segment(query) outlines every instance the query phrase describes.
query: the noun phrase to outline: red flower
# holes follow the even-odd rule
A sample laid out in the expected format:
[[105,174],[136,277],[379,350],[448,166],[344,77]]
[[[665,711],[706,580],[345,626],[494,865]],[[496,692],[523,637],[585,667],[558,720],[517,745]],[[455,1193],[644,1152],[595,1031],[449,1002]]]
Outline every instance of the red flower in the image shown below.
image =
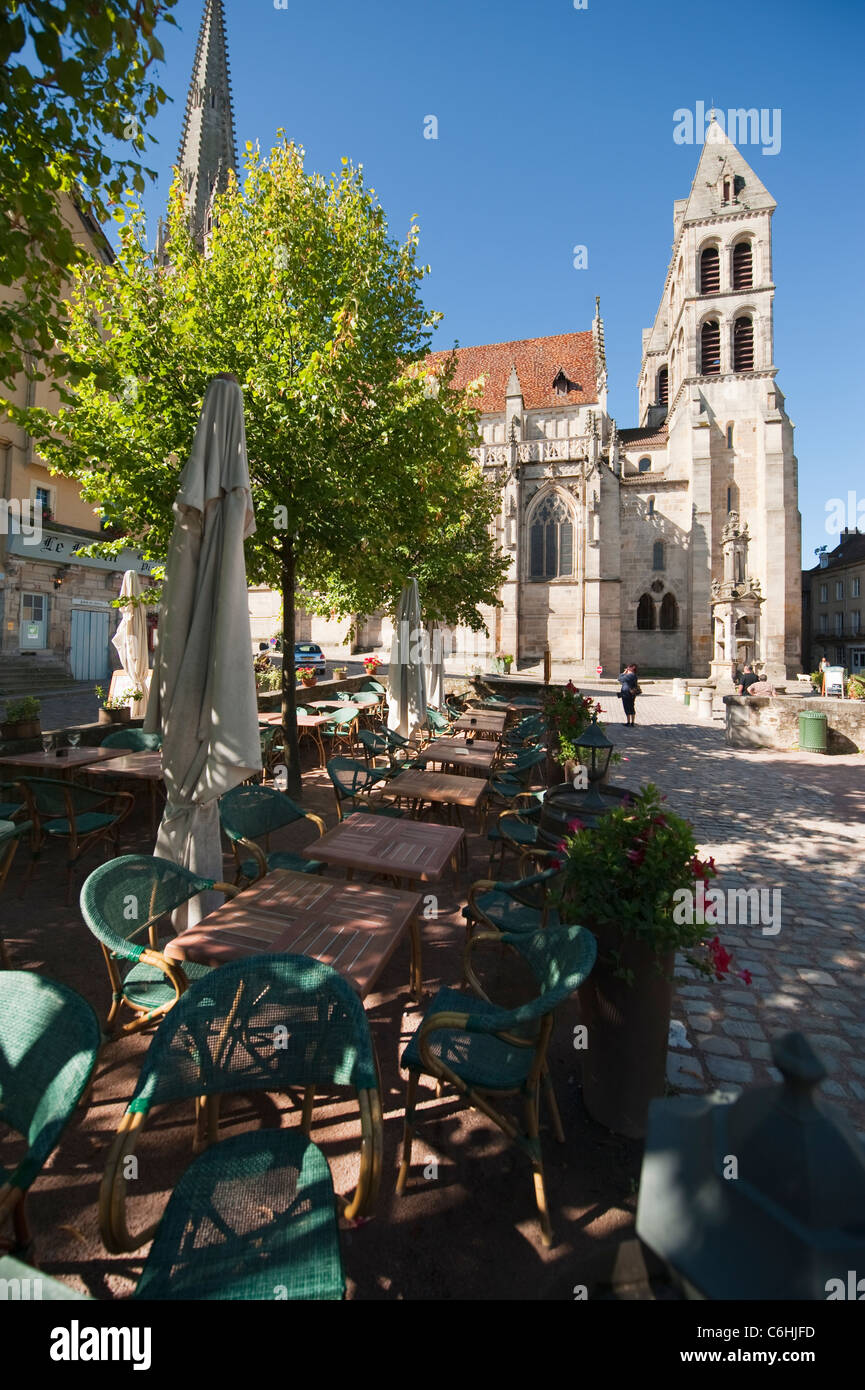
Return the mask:
[[730,954],[723,948],[717,935],[709,944],[709,952],[712,959],[712,964],[716,974],[716,979],[721,981],[728,972],[732,961]]
[[641,865],[644,861],[646,856],[646,852],[644,847],[640,844],[639,848],[632,848],[626,852],[626,857],[635,867]]
[[739,971],[737,977],[741,979],[746,985],[750,985],[752,982],[752,978],[751,974],[748,970]]
[[576,833],[584,828],[584,823],[577,818],[575,818],[567,822],[567,829],[572,833]]
[[563,860],[557,857],[554,857],[549,860],[549,866],[556,869],[560,869],[563,868]]
[[570,679],[565,686],[565,690],[571,693],[577,693],[577,688]]

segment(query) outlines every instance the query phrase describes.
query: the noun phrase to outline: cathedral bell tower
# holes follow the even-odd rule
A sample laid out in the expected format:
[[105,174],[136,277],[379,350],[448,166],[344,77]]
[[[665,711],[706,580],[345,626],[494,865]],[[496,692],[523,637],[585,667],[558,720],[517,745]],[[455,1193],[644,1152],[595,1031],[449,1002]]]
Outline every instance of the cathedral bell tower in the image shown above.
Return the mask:
[[202,250],[209,232],[213,194],[225,187],[229,170],[237,167],[234,124],[223,0],[205,0],[186,108],[183,130],[177,162],[193,235]]

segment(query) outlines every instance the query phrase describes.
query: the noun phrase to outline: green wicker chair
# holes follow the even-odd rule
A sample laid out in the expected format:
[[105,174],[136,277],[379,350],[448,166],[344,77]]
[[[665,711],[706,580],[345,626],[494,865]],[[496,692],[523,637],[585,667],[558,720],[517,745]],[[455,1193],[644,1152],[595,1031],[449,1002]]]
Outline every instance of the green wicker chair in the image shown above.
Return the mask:
[[[349,814],[359,811],[369,814],[377,814],[398,818],[403,816],[404,812],[392,806],[369,802],[368,796],[375,786],[388,779],[390,773],[379,768],[371,769],[359,761],[337,756],[327,761],[327,771],[335,792],[337,816],[339,823]],[[349,803],[349,811],[345,811],[345,803]]]
[[[321,836],[327,828],[321,817],[304,809],[279,790],[252,784],[241,784],[222,796],[218,802],[221,825],[232,845],[237,865],[236,883],[252,883],[273,869],[288,869],[313,874],[322,872],[325,864],[301,853],[279,850],[270,852],[269,839],[272,832],[306,819],[317,827]],[[265,837],[265,849],[261,848],[255,841]]]
[[561,925],[558,911],[548,905],[548,889],[561,870],[557,867],[550,867],[527,877],[513,881],[477,880],[469,889],[467,906],[461,911],[469,934],[477,924],[505,933],[531,934],[544,929],[556,930]]
[[[382,1114],[376,1062],[363,1005],[347,981],[327,965],[307,957],[281,954],[234,961],[192,985],[159,1029],[148,1051],[135,1091],[109,1156],[100,1197],[101,1232],[111,1253],[133,1250],[156,1236],[136,1295],[145,1298],[272,1298],[280,1285],[288,1298],[338,1298],[343,1292],[334,1199],[324,1156],[309,1142],[316,1088],[350,1087],[357,1095],[361,1127],[360,1172],[357,1188],[343,1209],[348,1220],[361,1217],[373,1207],[381,1178]],[[199,1099],[207,1118],[207,1149],[187,1170],[171,1198],[160,1223],[133,1235],[126,1218],[126,1164],[155,1106]],[[218,1141],[218,1098],[225,1094],[283,1091],[300,1088],[304,1096],[300,1128],[248,1131]]]
[[333,717],[327,723],[320,726],[321,739],[330,741],[331,752],[335,753],[340,747],[350,755],[355,745],[358,725],[358,713],[353,707],[345,710],[334,710]]
[[84,854],[102,840],[111,839],[115,856],[119,848],[119,826],[134,806],[134,795],[119,790],[99,791],[63,780],[27,777],[20,782],[27,806],[28,817],[34,825],[31,841],[31,860],[22,885],[22,895],[29,883],[35,866],[40,860],[44,846],[54,838],[67,840],[67,865],[66,904],[71,902],[75,871]]
[[[533,1170],[535,1194],[544,1246],[550,1246],[552,1239],[539,1135],[539,1088],[543,1080],[557,1140],[565,1142],[559,1114],[546,1066],[546,1055],[555,1008],[580,987],[590,973],[596,957],[596,941],[590,931],[577,925],[555,931],[518,935],[477,933],[467,945],[465,977],[477,998],[447,987],[436,994],[421,1024],[403,1054],[402,1067],[409,1071],[402,1156],[396,1189],[400,1196],[405,1190],[410,1167],[419,1081],[422,1073],[454,1086],[466,1103],[481,1110],[528,1156]],[[471,952],[483,941],[503,942],[521,956],[535,975],[540,991],[535,999],[514,1009],[501,1009],[487,998],[473,969]],[[522,1098],[526,1125],[521,1131],[511,1116],[501,1113],[494,1102],[509,1095]]]
[[19,783],[15,782],[0,783],[0,821],[14,821],[26,815],[26,803]]
[[102,747],[124,748],[133,752],[154,751],[161,750],[163,739],[161,733],[147,733],[138,728],[119,729],[109,734],[102,740]]
[[26,1246],[30,1240],[25,1207],[26,1194],[56,1146],[89,1082],[101,1044],[99,1024],[91,1006],[71,989],[31,971],[0,971],[0,1110],[4,1123],[26,1140],[28,1150],[10,1172],[0,1168],[0,1228],[11,1216],[17,1248]]
[[495,855],[499,852],[499,869],[503,865],[506,852],[511,849],[521,855],[538,844],[538,832],[541,812],[546,794],[545,790],[518,793],[509,807],[499,812],[497,819],[488,831],[487,837],[490,842],[490,852],[489,871],[492,872]]
[[[164,918],[203,891],[214,890],[233,895],[238,891],[234,886],[205,879],[170,861],[143,855],[120,856],[93,871],[81,889],[80,906],[85,922],[102,946],[112,990],[112,1004],[105,1025],[109,1037],[137,1031],[158,1020],[172,1007],[188,987],[189,981],[210,973],[209,967],[188,962],[184,968],[164,956],[161,948],[173,933]],[[132,1010],[133,1018],[121,1026],[116,1025],[122,1005]],[[124,973],[120,968],[123,961],[132,963]]]
[[[32,830],[32,823],[28,821],[22,822],[15,822],[8,820],[0,820],[0,893],[5,885],[11,866],[16,854],[21,837]],[[0,969],[8,969],[11,965],[2,931],[0,929]]]

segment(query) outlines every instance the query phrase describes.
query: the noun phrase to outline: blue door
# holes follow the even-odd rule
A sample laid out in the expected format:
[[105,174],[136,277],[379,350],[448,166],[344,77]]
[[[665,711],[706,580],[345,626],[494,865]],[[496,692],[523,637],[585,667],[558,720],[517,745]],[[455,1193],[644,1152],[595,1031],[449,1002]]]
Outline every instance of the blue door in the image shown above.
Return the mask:
[[71,653],[70,660],[73,679],[82,681],[89,680],[101,681],[107,677],[110,669],[108,647],[109,613],[105,611],[84,609],[73,609],[71,613]]

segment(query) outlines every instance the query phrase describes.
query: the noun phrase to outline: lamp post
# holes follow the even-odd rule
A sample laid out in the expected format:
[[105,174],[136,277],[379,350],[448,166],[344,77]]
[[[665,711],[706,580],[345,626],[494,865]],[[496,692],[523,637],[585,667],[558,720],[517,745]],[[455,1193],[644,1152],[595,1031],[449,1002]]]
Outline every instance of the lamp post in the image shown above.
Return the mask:
[[590,722],[579,738],[574,741],[575,748],[584,752],[587,756],[587,775],[590,786],[582,804],[582,810],[591,814],[604,813],[609,808],[601,795],[598,786],[607,773],[614,746],[597,724],[597,713],[593,712]]

